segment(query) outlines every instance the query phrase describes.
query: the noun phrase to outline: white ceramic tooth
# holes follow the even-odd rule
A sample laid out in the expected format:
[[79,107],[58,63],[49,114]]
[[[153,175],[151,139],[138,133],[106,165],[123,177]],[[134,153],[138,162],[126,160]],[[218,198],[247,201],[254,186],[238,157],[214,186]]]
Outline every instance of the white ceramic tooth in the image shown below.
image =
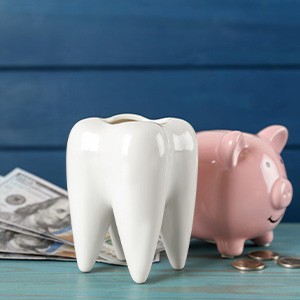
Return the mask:
[[195,132],[189,124],[182,120],[170,118],[155,120],[151,120],[135,115],[119,115],[107,119],[93,118],[82,120],[73,127],[69,137],[67,153],[67,174],[72,223],[77,257],[79,268],[84,271],[90,270],[103,241],[104,232],[109,226],[112,239],[118,258],[122,259],[124,253],[131,276],[135,282],[142,283],[147,279],[151,266],[160,231],[172,266],[176,269],[182,269],[185,263],[192,225],[196,191],[197,167],[197,144]]

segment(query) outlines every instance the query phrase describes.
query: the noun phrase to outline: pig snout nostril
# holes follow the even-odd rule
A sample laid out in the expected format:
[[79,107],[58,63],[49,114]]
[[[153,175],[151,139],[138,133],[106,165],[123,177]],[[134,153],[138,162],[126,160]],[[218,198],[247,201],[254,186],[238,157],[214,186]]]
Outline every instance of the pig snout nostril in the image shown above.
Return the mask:
[[290,203],[292,199],[293,193],[293,191],[291,183],[286,179],[278,179],[275,183],[272,190],[272,200],[273,206],[277,209],[282,209],[287,207]]
[[291,198],[291,191],[287,183],[285,182],[284,182],[281,187],[281,189],[282,197],[285,199],[283,200],[287,200]]

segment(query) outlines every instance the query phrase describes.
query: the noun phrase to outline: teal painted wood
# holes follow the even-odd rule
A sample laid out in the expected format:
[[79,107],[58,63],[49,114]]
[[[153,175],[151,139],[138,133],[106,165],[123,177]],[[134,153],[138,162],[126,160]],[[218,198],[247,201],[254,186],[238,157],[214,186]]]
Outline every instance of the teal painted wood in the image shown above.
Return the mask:
[[98,116],[105,117],[120,113],[129,112],[141,114],[151,118],[174,116],[185,119],[191,123],[196,130],[216,129],[237,129],[254,133],[269,125],[277,123],[287,126],[290,132],[289,145],[300,145],[300,124],[299,112],[300,106],[299,98],[300,92],[300,70],[286,71],[251,71],[247,70],[233,71],[195,71],[128,71],[54,72],[0,72],[0,103],[1,107],[0,116],[0,146],[55,146],[64,147],[70,130],[74,123],[83,118],[91,116]]
[[280,0],[263,1],[259,0],[246,1],[194,0],[142,1],[138,0],[114,1],[102,1],[92,0],[88,2],[82,0],[70,1],[50,0],[44,1],[0,0],[0,66],[54,66],[78,65],[121,66],[156,66],[241,65],[292,65],[300,63],[300,20],[299,15],[300,5],[299,1],[293,0],[286,1]]
[[[200,241],[192,240],[185,270],[173,272],[164,254],[161,262],[153,265],[148,281],[142,285],[133,284],[126,267],[113,266],[101,264],[97,264],[91,273],[80,273],[75,263],[67,262],[0,261],[0,299],[108,299],[112,298],[117,299],[272,299],[300,299],[300,269],[290,270],[277,266],[275,262],[266,262],[267,268],[258,272],[239,272],[231,267],[232,259],[221,259],[214,245],[206,244]],[[275,232],[275,239],[270,248],[285,256],[300,256],[300,240],[299,236],[300,224],[281,224]],[[244,253],[263,248],[247,246]]]
[[[9,172],[16,167],[20,167],[31,172],[64,188],[66,188],[65,150],[49,150],[45,149],[43,150],[28,150],[6,151],[0,150],[0,175],[3,175]],[[292,202],[288,208],[284,217],[283,222],[300,222],[300,188],[299,181],[300,159],[299,161],[300,153],[299,149],[283,150],[283,157],[286,167],[288,176],[294,187],[294,196]]]

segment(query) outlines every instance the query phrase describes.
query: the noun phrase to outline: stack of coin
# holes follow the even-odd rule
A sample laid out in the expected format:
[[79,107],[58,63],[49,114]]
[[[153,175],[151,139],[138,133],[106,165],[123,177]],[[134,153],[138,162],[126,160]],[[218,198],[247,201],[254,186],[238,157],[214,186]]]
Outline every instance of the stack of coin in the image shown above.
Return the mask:
[[248,256],[252,259],[242,259],[234,261],[232,264],[233,267],[241,271],[257,271],[261,270],[265,268],[265,264],[261,261],[265,261],[276,260],[278,265],[287,268],[300,268],[300,258],[292,257],[283,257],[279,258],[279,254],[276,252],[268,250],[264,250],[262,251],[256,251],[248,253]]

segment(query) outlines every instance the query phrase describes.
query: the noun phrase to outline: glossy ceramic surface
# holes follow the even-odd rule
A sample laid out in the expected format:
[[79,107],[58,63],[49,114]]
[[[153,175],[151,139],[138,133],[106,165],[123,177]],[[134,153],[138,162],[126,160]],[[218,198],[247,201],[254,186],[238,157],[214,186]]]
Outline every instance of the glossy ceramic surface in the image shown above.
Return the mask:
[[171,265],[175,269],[182,269],[185,264],[192,227],[196,193],[197,179],[197,141],[195,132],[189,124],[181,119],[167,118],[156,120],[150,120],[137,115],[125,114],[105,119],[91,118],[79,121],[73,128],[69,137],[67,149],[67,179],[73,232],[78,266],[81,271],[86,272],[91,270],[101,247],[105,235],[109,227],[115,249],[119,259],[126,259],[131,276],[135,282],[142,283],[147,279],[151,266],[160,233]]
[[192,236],[215,241],[220,253],[225,256],[236,256],[242,253],[245,241],[250,239],[255,243],[261,245],[267,245],[271,243],[273,238],[273,229],[281,220],[287,207],[292,200],[293,188],[287,177],[283,161],[280,154],[288,139],[288,130],[282,126],[276,125],[265,128],[256,135],[234,131],[206,131],[197,133],[199,151],[198,180],[197,197]]

